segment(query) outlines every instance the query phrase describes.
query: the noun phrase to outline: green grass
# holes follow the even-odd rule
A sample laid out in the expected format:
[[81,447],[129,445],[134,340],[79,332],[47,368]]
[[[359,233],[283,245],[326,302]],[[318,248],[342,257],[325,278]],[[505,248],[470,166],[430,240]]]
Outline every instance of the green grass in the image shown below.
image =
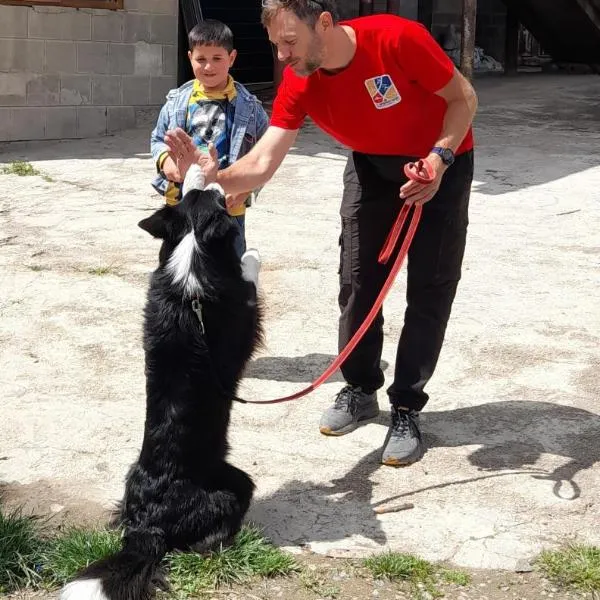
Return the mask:
[[567,587],[573,587],[586,592],[600,592],[600,548],[593,546],[577,545],[573,544],[559,550],[541,552],[535,564],[545,576],[554,583]]
[[167,558],[169,569],[169,580],[173,591],[178,597],[187,598],[208,589],[214,589],[221,586],[244,582],[254,577],[268,578],[290,574],[300,569],[292,556],[283,552],[269,543],[256,527],[244,527],[236,537],[234,543],[229,547],[204,555],[196,553],[172,553]]
[[99,276],[103,276],[111,274],[117,274],[117,272],[113,266],[103,266],[105,267],[92,268],[88,269],[88,274]]
[[364,565],[370,572],[373,577],[377,579],[402,580],[418,583],[424,583],[433,579],[436,572],[434,565],[422,559],[412,555],[394,552],[387,552],[364,559]]
[[117,552],[121,549],[121,532],[102,528],[94,529],[71,528],[55,538],[48,541],[43,551],[43,556],[42,560],[43,568],[42,576],[46,585],[51,586],[62,585],[80,570],[95,561]]
[[17,509],[11,512],[6,513],[0,510],[0,593],[5,593],[36,584],[40,578],[38,570],[41,542],[35,517],[23,516],[21,510]]
[[12,174],[20,176],[31,176],[40,175],[40,172],[33,167],[30,162],[20,161],[16,161],[2,167],[1,172],[4,174]]
[[447,569],[443,568],[439,573],[443,581],[447,583],[453,584],[459,586],[467,586],[471,583],[472,579],[471,575],[468,573],[460,570],[452,569]]

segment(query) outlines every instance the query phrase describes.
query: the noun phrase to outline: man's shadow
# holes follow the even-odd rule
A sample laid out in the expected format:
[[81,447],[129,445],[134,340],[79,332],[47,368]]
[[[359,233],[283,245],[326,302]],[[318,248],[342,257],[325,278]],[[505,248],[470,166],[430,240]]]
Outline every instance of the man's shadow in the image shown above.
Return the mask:
[[[296,383],[309,383],[315,379],[329,367],[336,357],[331,355],[316,353],[311,353],[301,357],[258,357],[249,363],[244,373],[244,377],[272,381],[282,381]],[[345,382],[339,369],[327,380],[331,382]],[[388,362],[381,360],[381,368],[385,371],[388,366]]]
[[340,478],[334,479],[328,484],[314,483],[310,481],[290,480],[273,494],[254,501],[248,514],[248,519],[264,527],[269,538],[277,545],[304,545],[312,542],[340,540],[358,534],[381,545],[386,544],[386,536],[378,521],[371,505],[371,500],[374,484],[370,479],[372,474],[380,467],[381,448],[378,448],[359,460],[353,468]]
[[[379,505],[413,498],[432,489],[465,484],[480,480],[502,477],[518,473],[538,479],[553,482],[552,493],[563,500],[577,499],[582,492],[574,479],[580,471],[591,467],[600,460],[600,416],[586,410],[547,402],[506,401],[444,411],[423,412],[421,423],[427,448],[480,445],[468,458],[469,462],[485,473],[466,479],[453,479],[417,489],[410,489],[377,503]],[[263,526],[274,542],[281,544],[301,544],[319,541],[337,541],[353,535],[360,535],[380,544],[385,544],[386,536],[373,510],[372,495],[374,485],[369,478],[381,466],[379,462],[381,449],[377,448],[357,462],[355,466],[342,477],[325,484],[315,484],[309,481],[290,480],[272,495],[256,500],[248,517]],[[543,453],[566,458],[565,464],[549,471],[535,465]],[[388,425],[389,413],[381,412],[377,422]],[[390,477],[397,476],[391,470]]]
[[600,460],[600,416],[587,410],[553,403],[530,401],[504,401],[445,411],[423,412],[422,424],[428,447],[456,447],[466,445],[481,445],[467,457],[470,463],[484,471],[495,472],[519,469],[537,470],[535,465],[543,453],[563,457],[568,460],[565,464],[547,473],[539,471],[532,477],[554,481],[553,492],[559,498],[572,500],[580,497],[581,491],[574,479],[580,471],[591,467]]

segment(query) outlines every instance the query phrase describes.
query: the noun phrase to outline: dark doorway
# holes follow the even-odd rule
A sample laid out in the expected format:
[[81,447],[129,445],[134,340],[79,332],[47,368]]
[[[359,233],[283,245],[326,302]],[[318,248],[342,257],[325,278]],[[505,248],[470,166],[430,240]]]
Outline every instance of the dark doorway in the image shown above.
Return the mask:
[[194,77],[187,56],[187,33],[201,18],[221,20],[233,30],[235,46],[238,52],[238,57],[231,73],[236,80],[244,84],[271,83],[273,79],[273,56],[268,37],[260,21],[261,4],[259,0],[180,0],[178,80],[178,86]]

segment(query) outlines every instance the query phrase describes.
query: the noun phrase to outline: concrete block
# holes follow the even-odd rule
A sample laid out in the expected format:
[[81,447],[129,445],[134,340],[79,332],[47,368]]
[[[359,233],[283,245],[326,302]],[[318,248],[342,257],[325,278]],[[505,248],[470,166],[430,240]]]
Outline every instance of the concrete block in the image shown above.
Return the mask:
[[116,75],[94,75],[92,78],[92,104],[99,106],[100,105],[120,105],[122,101],[121,90],[121,77]]
[[16,108],[11,111],[10,121],[11,119],[11,128],[10,139],[14,141],[29,140],[36,140],[43,139],[45,135],[46,113],[44,109],[36,108]]
[[69,8],[59,8],[58,11],[51,11],[49,7],[37,7],[28,13],[28,38],[35,38],[71,40],[91,40],[91,13],[85,12]]
[[60,83],[58,74],[35,75],[27,84],[26,93],[27,91],[27,105],[32,106],[41,106],[58,105],[60,101]]
[[161,106],[165,101],[165,97],[169,90],[176,86],[176,82],[175,77],[152,77],[150,85],[150,104],[156,105],[160,104]]
[[107,12],[109,13],[92,14],[92,41],[104,41],[115,42],[122,41],[123,37],[124,19],[124,13],[120,12]]
[[19,38],[28,38],[28,13],[31,9],[27,7],[13,6],[8,6],[2,5],[0,8],[0,37]]
[[107,109],[104,107],[97,107],[91,106],[89,107],[77,107],[77,137],[85,138],[94,137],[107,134]]
[[26,106],[27,85],[31,77],[31,74],[21,73],[3,73],[0,77],[0,106]]
[[154,15],[151,19],[150,43],[173,44],[177,44],[177,17],[168,15]]
[[100,42],[81,42],[77,44],[77,72],[82,73],[101,74],[108,73],[109,68],[108,55],[108,44]]
[[11,132],[11,108],[0,108],[0,142],[9,141]]
[[77,107],[51,107],[46,110],[46,128],[45,135],[46,139],[71,139],[77,137]]
[[108,107],[108,112],[107,129],[108,133],[112,133],[135,127],[135,112],[133,106],[121,106],[119,107]]
[[150,15],[127,13],[124,16],[124,21],[123,42],[136,42],[141,41],[150,42],[150,37],[151,21],[152,17]]
[[91,103],[91,76],[87,75],[69,74],[60,74],[60,105],[79,105]]
[[63,72],[72,73],[76,71],[76,46],[73,42],[61,41],[46,41],[46,54],[45,71],[56,73]]
[[160,110],[160,107],[152,106],[144,107],[136,106],[134,107],[135,113],[135,127],[142,127],[148,130],[152,130],[155,126],[157,121]]
[[162,49],[162,75],[167,76],[175,76],[177,72],[177,47],[170,45],[165,45]]
[[178,15],[178,4],[177,0],[125,0],[124,7],[125,11],[134,11],[157,14],[163,14]]
[[162,46],[158,45],[153,45],[143,42],[138,42],[135,46],[135,75],[155,75],[161,72],[162,66]]
[[114,43],[109,45],[109,73],[114,74],[129,75],[134,73],[135,69],[135,44],[116,44]]
[[40,40],[12,39],[0,39],[0,70],[5,72],[14,71],[41,72],[44,66],[44,41]]
[[0,74],[0,106],[26,106],[27,87],[30,80],[36,77],[33,73],[4,73]]
[[150,101],[150,77],[146,76],[134,76],[132,77],[124,77],[122,80],[122,105],[148,105]]

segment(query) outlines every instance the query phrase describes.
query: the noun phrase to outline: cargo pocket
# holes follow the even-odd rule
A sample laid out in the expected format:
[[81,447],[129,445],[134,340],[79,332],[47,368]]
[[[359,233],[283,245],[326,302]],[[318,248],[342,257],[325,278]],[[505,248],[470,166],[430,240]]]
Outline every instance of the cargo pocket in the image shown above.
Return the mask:
[[354,284],[358,282],[359,272],[359,255],[358,232],[358,220],[355,218],[342,217],[342,232],[340,236],[340,264],[339,268],[340,282],[341,286]]

